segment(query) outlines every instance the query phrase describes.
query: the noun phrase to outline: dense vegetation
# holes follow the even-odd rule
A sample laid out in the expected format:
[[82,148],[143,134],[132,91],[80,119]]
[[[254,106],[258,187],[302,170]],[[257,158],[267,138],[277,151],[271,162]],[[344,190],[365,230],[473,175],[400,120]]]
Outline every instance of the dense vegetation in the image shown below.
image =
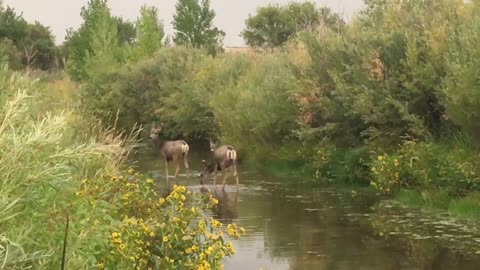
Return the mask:
[[[143,6],[135,23],[111,15],[106,0],[92,0],[80,11],[84,21],[79,29],[71,29],[61,48],[55,46],[48,28],[26,22],[10,8],[0,8],[0,62],[13,69],[39,69],[51,72],[37,79],[3,68],[0,75],[0,145],[0,169],[3,180],[0,191],[0,260],[10,267],[54,268],[60,264],[66,214],[70,217],[68,262],[70,268],[126,266],[130,264],[190,269],[191,265],[217,268],[222,257],[232,253],[231,247],[214,234],[210,235],[198,221],[202,208],[209,207],[178,186],[166,201],[158,200],[148,177],[126,170],[124,161],[141,125],[163,122],[167,128],[166,137],[204,143],[213,136],[236,146],[242,159],[269,162],[300,162],[316,176],[315,181],[369,185],[383,195],[394,195],[405,201],[446,209],[452,212],[472,216],[479,215],[480,189],[480,152],[478,138],[480,130],[480,90],[478,64],[480,53],[480,3],[449,0],[421,1],[365,1],[367,7],[347,24],[327,8],[316,8],[312,3],[265,7],[246,20],[245,41],[257,49],[267,48],[269,52],[252,50],[245,53],[223,53],[221,46],[223,32],[212,25],[214,14],[207,1],[178,1],[174,24],[176,31],[172,47],[154,7]],[[188,228],[196,237],[185,239],[178,237]],[[64,65],[68,74],[52,73]],[[228,227],[229,235],[238,236],[234,227]],[[177,242],[173,250],[169,245],[173,238]],[[164,247],[169,247],[172,254],[164,254]],[[197,31],[197,23],[202,26],[201,35]],[[186,202],[196,208],[186,210]],[[219,224],[212,220],[208,225],[215,227]],[[192,24],[191,17],[199,20]]]
[[[72,81],[50,62],[56,59],[44,58],[44,47],[38,47],[38,53],[23,55],[25,46],[50,45],[53,52],[62,51],[54,45],[48,27],[28,24],[10,8],[0,8],[0,33],[4,44],[12,44],[5,55],[2,50],[0,77],[0,173],[2,179],[0,186],[0,260],[2,269],[221,269],[223,257],[232,255],[234,250],[229,238],[237,238],[244,231],[233,224],[223,225],[218,220],[204,218],[207,210],[217,207],[218,201],[212,195],[187,191],[184,186],[177,186],[165,193],[157,187],[153,179],[130,168],[127,161],[132,147],[138,140],[138,131],[132,126],[133,132],[126,133],[107,124],[90,112],[80,98],[85,95],[81,84]],[[106,20],[108,13],[101,1],[91,1],[90,7],[83,10],[84,15],[95,20],[65,44],[69,56],[67,68],[73,78],[97,80],[89,70],[79,64],[72,66],[78,58],[95,67],[90,55],[101,56],[101,65],[121,63],[122,57],[141,58],[156,51],[163,36],[163,29],[156,16],[156,8],[142,7],[140,18],[134,26],[118,18]],[[103,47],[105,41],[119,45],[112,53],[117,57],[108,58],[109,48]],[[90,52],[72,48],[91,43]],[[45,35],[29,35],[38,28],[45,30]],[[109,35],[113,31],[122,30],[122,35]],[[80,57],[77,52],[84,52],[86,59]],[[24,26],[29,34],[22,37]],[[91,33],[104,34],[101,38]],[[128,52],[120,50],[129,46]],[[107,31],[101,32],[103,26]]]
[[218,137],[237,146],[243,158],[267,161],[302,161],[306,168],[314,171],[319,180],[370,185],[386,196],[403,189],[413,190],[421,201],[431,205],[432,197],[439,196],[445,201],[434,205],[454,210],[457,200],[476,201],[480,178],[478,155],[479,109],[476,63],[477,48],[478,6],[476,2],[464,3],[449,0],[437,1],[366,1],[366,8],[347,25],[328,9],[319,9],[310,3],[265,7],[246,20],[247,28],[244,32],[246,42],[257,48],[268,48],[268,52],[225,53],[212,56],[207,47],[189,46],[162,47],[150,59],[135,61],[125,60],[109,65],[84,82],[83,100],[88,112],[128,130],[137,123],[148,125],[153,121],[164,122],[169,128],[165,136],[203,142],[210,137]]

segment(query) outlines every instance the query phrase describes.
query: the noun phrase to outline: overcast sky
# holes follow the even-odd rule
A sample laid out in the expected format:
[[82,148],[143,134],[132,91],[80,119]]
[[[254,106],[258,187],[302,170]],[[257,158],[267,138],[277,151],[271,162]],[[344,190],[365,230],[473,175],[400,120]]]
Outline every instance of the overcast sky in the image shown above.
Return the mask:
[[[80,10],[89,0],[3,0],[4,4],[14,7],[17,13],[23,12],[24,17],[27,21],[32,22],[36,20],[45,25],[50,27],[56,38],[57,43],[61,43],[64,39],[67,29],[71,27],[76,28],[81,24]],[[225,46],[243,46],[244,44],[242,39],[239,35],[243,29],[245,20],[249,14],[254,14],[257,7],[273,3],[287,3],[293,0],[211,0],[211,5],[216,13],[215,25],[222,29],[227,33],[224,41]],[[159,14],[160,18],[164,23],[167,34],[171,35],[173,31],[171,23],[175,9],[175,4],[176,0],[108,0],[113,15],[119,16],[133,20],[138,16],[141,4],[155,5],[159,10]],[[348,19],[363,6],[363,0],[311,0],[321,6],[327,6],[342,14]]]

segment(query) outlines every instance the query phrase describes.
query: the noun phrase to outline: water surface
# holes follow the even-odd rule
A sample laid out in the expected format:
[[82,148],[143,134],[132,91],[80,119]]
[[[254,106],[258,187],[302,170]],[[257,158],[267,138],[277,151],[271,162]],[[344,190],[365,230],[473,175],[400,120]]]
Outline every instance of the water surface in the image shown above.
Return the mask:
[[[211,183],[207,186],[220,202],[219,207],[211,214],[225,223],[233,222],[245,228],[247,233],[240,239],[233,242],[237,254],[225,260],[225,270],[266,269],[317,269],[321,270],[350,269],[386,270],[393,269],[480,269],[480,234],[477,223],[455,219],[442,212],[411,209],[391,201],[380,201],[374,197],[358,191],[300,184],[300,179],[279,179],[259,173],[239,165],[240,187],[237,192],[233,177],[228,181],[226,191],[222,191],[218,179],[216,189]],[[162,161],[159,156],[142,155],[138,164],[144,172],[152,173],[158,182],[165,181]],[[193,176],[188,184],[190,189],[200,190],[198,173],[201,167],[200,161],[203,156],[191,154],[190,163]],[[183,166],[178,183],[186,185]],[[174,170],[172,165],[169,171],[172,175]]]

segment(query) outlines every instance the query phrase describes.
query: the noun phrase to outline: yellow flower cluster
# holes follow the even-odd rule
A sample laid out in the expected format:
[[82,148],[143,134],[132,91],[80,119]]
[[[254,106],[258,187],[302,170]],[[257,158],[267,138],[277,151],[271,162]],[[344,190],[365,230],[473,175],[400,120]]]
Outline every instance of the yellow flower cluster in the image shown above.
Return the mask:
[[87,222],[91,227],[83,233],[82,237],[97,237],[104,231],[105,246],[99,249],[105,251],[99,254],[95,265],[97,269],[131,269],[135,266],[140,269],[221,269],[223,257],[234,255],[233,245],[222,236],[224,230],[230,238],[238,238],[245,230],[233,224],[226,225],[225,231],[221,222],[212,218],[204,219],[204,211],[218,204],[218,200],[209,195],[189,191],[183,186],[175,185],[169,195],[161,199],[153,189],[155,184],[154,180],[146,177],[130,168],[124,172],[102,175],[94,179],[84,179],[80,181],[80,188],[77,192],[78,200],[83,200],[95,211],[90,213],[96,215],[91,217],[91,221]]
[[373,174],[373,177],[370,185],[379,191],[383,194],[390,194],[395,189],[401,186],[400,169],[400,162],[398,158],[391,157],[387,155],[379,155],[376,160],[372,163],[371,170]]
[[237,226],[234,224],[228,224],[227,227],[226,231],[228,235],[236,239],[240,237],[240,233],[245,233],[245,229],[242,227],[240,227],[237,231]]

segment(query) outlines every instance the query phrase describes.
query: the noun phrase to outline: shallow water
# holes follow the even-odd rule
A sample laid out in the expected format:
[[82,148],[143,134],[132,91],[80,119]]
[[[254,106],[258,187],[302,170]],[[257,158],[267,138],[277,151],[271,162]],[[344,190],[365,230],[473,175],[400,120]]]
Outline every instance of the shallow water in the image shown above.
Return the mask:
[[[480,231],[477,223],[455,219],[444,213],[406,208],[397,203],[389,201],[380,201],[365,193],[342,189],[301,185],[294,179],[276,179],[270,176],[261,174],[239,165],[240,186],[237,192],[233,178],[227,181],[227,189],[223,193],[217,179],[217,189],[210,183],[207,187],[220,202],[218,209],[211,214],[225,223],[232,222],[244,227],[247,233],[240,239],[233,242],[237,254],[225,260],[225,270],[264,269],[370,269],[480,269]],[[141,155],[138,164],[144,172],[153,174],[158,182],[165,181],[163,166],[159,156]],[[200,190],[198,171],[201,167],[201,155],[192,155],[190,163],[192,177],[188,184],[190,189]],[[186,185],[185,170],[181,167],[179,183]],[[171,165],[170,176],[175,171]]]

